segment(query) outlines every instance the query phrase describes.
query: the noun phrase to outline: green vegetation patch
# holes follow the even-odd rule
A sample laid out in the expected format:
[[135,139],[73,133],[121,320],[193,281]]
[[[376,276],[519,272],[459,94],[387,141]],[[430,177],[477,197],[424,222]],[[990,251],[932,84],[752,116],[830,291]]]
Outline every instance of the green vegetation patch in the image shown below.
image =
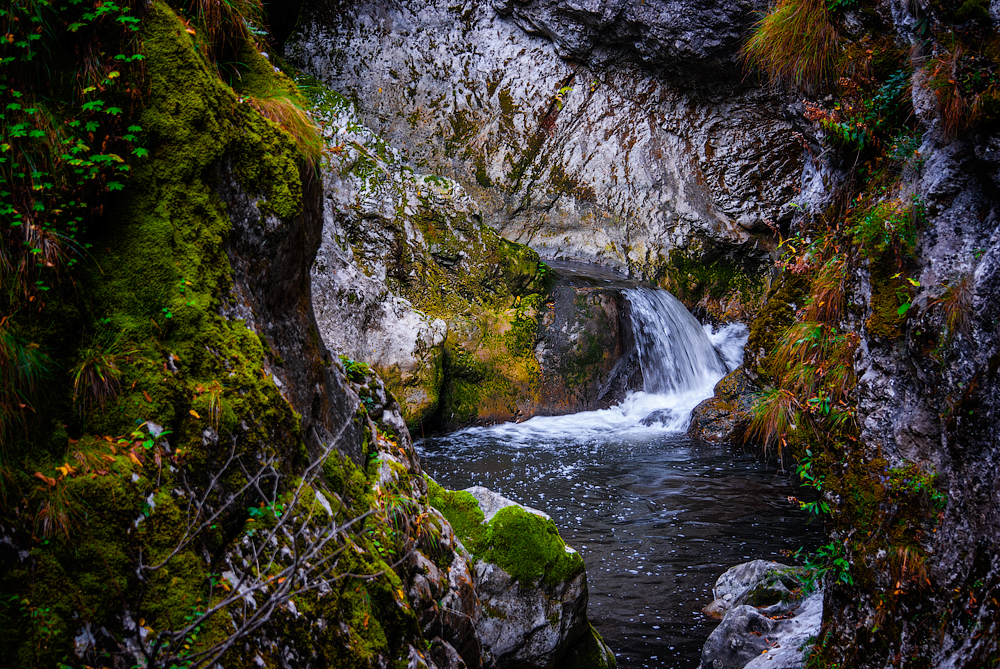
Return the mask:
[[498,565],[524,587],[531,587],[539,583],[549,586],[574,578],[585,570],[583,559],[577,552],[567,548],[553,521],[517,506],[506,507],[497,512],[488,524],[484,524],[484,516],[476,498],[467,492],[446,490],[427,477],[429,504],[440,511],[453,527],[458,537],[474,557]]

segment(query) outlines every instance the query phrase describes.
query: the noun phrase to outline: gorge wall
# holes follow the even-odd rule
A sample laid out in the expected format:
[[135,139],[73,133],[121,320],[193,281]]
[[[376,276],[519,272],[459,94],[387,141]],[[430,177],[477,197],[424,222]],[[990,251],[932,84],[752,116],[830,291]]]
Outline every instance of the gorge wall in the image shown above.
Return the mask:
[[[996,278],[997,16],[990,3],[784,1],[771,8],[735,3],[644,2],[345,3],[309,9],[287,53],[295,63],[354,100],[365,123],[404,151],[415,165],[454,179],[480,205],[483,221],[546,256],[594,260],[672,288],[691,308],[752,323],[746,366],[718,389],[713,419],[696,416],[697,427],[731,439],[745,433],[797,460],[820,497],[830,539],[820,564],[827,583],[823,632],[812,650],[811,666],[994,666],[998,660],[997,457],[995,308],[991,296]],[[744,72],[738,49],[756,33],[749,58],[772,76],[773,86],[758,87]],[[755,27],[754,10],[766,10]]]
[[[753,19],[749,3],[704,11],[676,3],[604,3],[592,9],[541,3],[349,3],[309,7],[299,33],[285,49],[289,60],[355,102],[366,125],[404,153],[414,167],[454,179],[480,204],[484,222],[509,239],[527,244],[545,256],[596,261],[654,281],[664,281],[694,299],[713,299],[720,314],[742,302],[753,303],[767,283],[759,268],[769,246],[769,225],[788,220],[801,169],[802,143],[782,113],[780,98],[746,82],[734,67],[737,37]],[[640,63],[687,73],[672,79],[652,75],[641,67]],[[591,42],[587,35],[607,35],[607,43]],[[617,44],[630,43],[624,56]]]
[[[276,69],[240,15],[209,16],[189,2],[45,5],[2,10],[5,90],[2,211],[0,393],[0,655],[13,666],[185,665],[221,658],[224,666],[607,667],[615,662],[586,620],[585,572],[550,520],[515,506],[490,515],[488,495],[445,491],[424,478],[405,422],[446,427],[597,406],[630,387],[621,301],[598,287],[553,279],[539,255],[595,261],[670,288],[699,312],[752,325],[745,366],[719,388],[712,416],[695,419],[698,428],[755,439],[798,463],[830,535],[815,566],[825,585],[822,632],[808,650],[810,667],[995,667],[1000,663],[1000,520],[997,291],[1000,280],[997,9],[989,2],[784,0],[772,9],[757,3],[697,1],[307,2],[285,55],[303,74],[295,83]],[[799,67],[807,45],[754,15],[807,16],[830,52]],[[764,87],[744,77],[738,48],[771,25],[755,61],[783,84]],[[526,539],[526,561],[502,548]]]

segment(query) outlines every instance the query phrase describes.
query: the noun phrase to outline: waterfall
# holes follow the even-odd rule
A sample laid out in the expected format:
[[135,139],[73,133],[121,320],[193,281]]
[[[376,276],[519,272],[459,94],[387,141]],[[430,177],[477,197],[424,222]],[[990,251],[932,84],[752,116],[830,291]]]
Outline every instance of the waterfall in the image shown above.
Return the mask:
[[505,441],[508,445],[537,447],[541,443],[553,444],[566,439],[574,440],[605,439],[614,434],[648,435],[684,431],[688,426],[694,406],[712,395],[715,385],[726,373],[741,365],[748,331],[743,324],[730,324],[714,332],[710,326],[702,326],[675,297],[665,290],[635,287],[621,289],[630,306],[631,324],[643,380],[643,389],[630,392],[620,404],[604,409],[559,416],[536,416],[522,423],[509,423],[483,428],[467,428],[449,436],[450,442],[457,447],[478,448],[479,441],[485,434]]
[[665,290],[635,288],[622,291],[630,304],[631,321],[641,368],[645,392],[654,394],[669,395],[703,392],[706,387],[712,387],[729,371],[701,325],[674,296]]
[[643,392],[632,399],[631,415],[641,417],[641,425],[662,427],[674,430],[684,430],[689,423],[692,410],[701,401],[711,396],[715,385],[726,373],[741,364],[747,329],[741,324],[730,325],[716,333],[701,325],[673,295],[663,289],[627,288],[623,292],[630,305],[630,317],[643,380]]

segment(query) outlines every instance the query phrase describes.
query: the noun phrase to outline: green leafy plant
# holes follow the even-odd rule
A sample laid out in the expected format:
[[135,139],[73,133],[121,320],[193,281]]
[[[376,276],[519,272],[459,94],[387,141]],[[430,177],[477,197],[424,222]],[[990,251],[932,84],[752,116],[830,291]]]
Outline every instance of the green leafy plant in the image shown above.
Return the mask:
[[[811,487],[818,492],[822,492],[825,476],[814,474],[812,458],[813,454],[810,449],[806,449],[805,454],[800,460],[796,468],[796,473],[803,484]],[[828,503],[821,499],[813,502],[803,502],[799,501],[800,508],[806,511],[812,515],[818,516],[822,514],[830,514],[831,510]]]
[[362,383],[366,378],[372,374],[372,370],[367,363],[356,361],[344,355],[340,355],[340,360],[343,366],[348,379],[355,383]]
[[805,572],[797,577],[803,585],[803,589],[807,595],[816,590],[829,575],[835,582],[850,586],[854,584],[854,580],[850,570],[850,562],[846,556],[843,545],[836,541],[832,541],[827,544],[819,547],[814,553],[806,553],[802,548],[795,553],[795,557],[804,561]]
[[80,239],[87,220],[100,214],[102,202],[113,192],[122,189],[131,169],[129,163],[147,152],[137,144],[142,128],[126,121],[133,106],[142,99],[142,56],[137,34],[139,20],[127,5],[110,0],[13,0],[0,9],[0,50],[0,92],[8,102],[0,111],[0,230],[9,254],[0,259],[0,276],[12,272],[20,286],[23,300],[40,299],[86,252],[87,244]]

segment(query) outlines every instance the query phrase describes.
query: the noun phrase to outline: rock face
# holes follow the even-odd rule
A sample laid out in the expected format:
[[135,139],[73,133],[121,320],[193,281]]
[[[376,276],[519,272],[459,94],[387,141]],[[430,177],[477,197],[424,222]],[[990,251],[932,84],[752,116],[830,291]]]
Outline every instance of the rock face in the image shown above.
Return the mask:
[[733,669],[775,667],[786,669],[801,669],[804,665],[806,641],[818,635],[822,619],[823,593],[819,590],[803,598],[801,584],[795,577],[803,570],[769,561],[757,560],[730,568],[718,579],[714,588],[715,601],[705,610],[725,614],[719,626],[711,633],[704,647],[701,662],[702,669]]
[[641,390],[643,383],[628,313],[629,305],[620,288],[599,287],[596,281],[583,278],[557,266],[557,278],[542,316],[535,351],[542,373],[538,414],[566,414],[603,408],[621,400],[629,390]]
[[769,223],[785,218],[801,168],[801,146],[791,125],[782,118],[780,101],[764,91],[729,78],[685,89],[626,60],[612,67],[564,60],[558,53],[582,54],[598,33],[611,44],[625,44],[651,62],[718,71],[735,56],[735,39],[748,22],[750,4],[679,2],[547,3],[405,2],[361,2],[339,7],[336,13],[314,10],[288,48],[289,57],[306,71],[359,103],[364,122],[406,153],[409,163],[456,180],[481,204],[484,222],[545,255],[596,261],[669,283],[690,305],[703,298],[741,295],[749,304],[765,282],[759,263]]
[[457,183],[444,177],[415,174],[403,164],[400,153],[362,125],[353,105],[332,91],[314,89],[315,100],[333,156],[324,171],[324,225],[320,247],[311,271],[312,291],[320,334],[328,347],[351,360],[369,363],[378,371],[402,406],[407,423],[420,429],[449,428],[605,407],[641,385],[636,360],[626,360],[634,348],[622,292],[568,269],[565,276],[541,263],[531,249],[505,241],[481,221],[479,204]]
[[738,55],[741,40],[755,19],[754,13],[764,8],[764,3],[747,0],[737,2],[657,0],[634,2],[626,0],[593,0],[589,2],[569,2],[563,0],[496,0],[492,3],[499,14],[511,16],[526,32],[543,34],[552,40],[560,56],[582,62],[599,62],[603,59],[620,60],[623,52],[639,62],[682,78],[698,75],[719,78],[735,78],[740,71]]

